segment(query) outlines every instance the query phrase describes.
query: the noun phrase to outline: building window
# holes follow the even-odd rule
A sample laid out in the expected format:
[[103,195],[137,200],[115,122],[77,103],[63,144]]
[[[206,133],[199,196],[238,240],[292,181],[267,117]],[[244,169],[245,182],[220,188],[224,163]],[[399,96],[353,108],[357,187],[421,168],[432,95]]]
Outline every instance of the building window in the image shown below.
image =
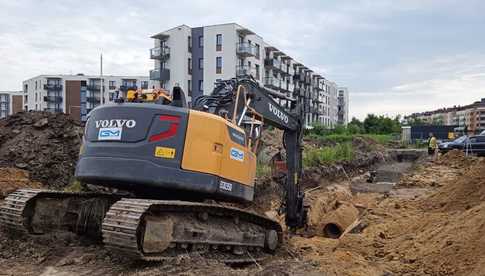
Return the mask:
[[188,73],[189,75],[192,74],[192,59],[190,58],[188,58]]
[[187,39],[188,43],[188,52],[192,52],[192,37],[190,36],[188,36],[188,41]]
[[217,74],[221,74],[222,72],[222,57],[216,57],[216,72]]
[[203,80],[199,80],[198,86],[200,87],[198,87],[200,92],[203,92]]
[[257,64],[255,64],[255,72],[256,70],[255,75],[255,79],[258,80],[260,79],[260,66]]
[[256,43],[255,44],[255,55],[256,59],[259,59],[260,57],[260,45]]
[[198,64],[198,68],[202,70],[203,68],[203,58],[199,58]]
[[192,97],[192,85],[191,80],[188,80],[187,85],[188,86],[187,89],[187,95],[190,97]]
[[199,48],[202,48],[203,46],[203,36],[199,36],[198,39]]
[[221,51],[222,49],[222,34],[217,34],[216,37],[216,51]]
[[109,81],[109,89],[112,90],[116,89],[116,82],[114,81]]
[[148,81],[141,81],[141,88],[144,89],[148,89]]

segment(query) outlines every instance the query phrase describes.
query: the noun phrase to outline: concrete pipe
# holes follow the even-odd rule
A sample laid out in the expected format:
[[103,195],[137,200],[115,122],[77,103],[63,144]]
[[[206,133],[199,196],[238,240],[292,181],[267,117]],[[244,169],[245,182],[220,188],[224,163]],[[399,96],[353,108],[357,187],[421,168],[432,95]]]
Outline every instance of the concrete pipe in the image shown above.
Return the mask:
[[349,226],[350,226],[358,219],[359,213],[358,209],[352,205],[348,204],[343,204],[336,209],[324,215],[318,227],[318,232],[323,236],[328,238],[337,239],[344,233]]

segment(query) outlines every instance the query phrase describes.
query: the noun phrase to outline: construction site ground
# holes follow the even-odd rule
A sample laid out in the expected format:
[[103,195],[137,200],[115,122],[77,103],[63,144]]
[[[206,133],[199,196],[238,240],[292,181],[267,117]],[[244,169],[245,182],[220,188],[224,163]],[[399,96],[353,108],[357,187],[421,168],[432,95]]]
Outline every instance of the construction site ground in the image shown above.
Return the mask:
[[[354,141],[356,156],[355,160],[305,169],[302,183],[309,208],[309,227],[294,234],[285,233],[283,243],[273,256],[261,261],[235,266],[228,266],[216,260],[208,260],[190,252],[177,258],[161,262],[147,262],[130,260],[109,251],[103,247],[102,243],[67,233],[55,233],[40,236],[20,235],[0,226],[0,275],[366,275],[485,275],[485,159],[475,157],[465,157],[462,152],[454,151],[433,160],[427,157],[418,158],[424,152],[409,150],[390,151],[359,138]],[[62,190],[76,187],[76,182],[71,179],[83,130],[61,114],[23,113],[0,121],[0,204],[5,196],[16,189],[30,187]],[[280,206],[282,187],[267,176],[257,181],[255,202],[240,207],[263,213],[284,223],[284,218],[278,215],[277,210]],[[334,224],[341,228],[326,228]],[[337,230],[339,237],[331,236]]]
[[[151,263],[131,261],[112,254],[101,245],[72,235],[26,236],[13,236],[3,228],[0,237],[0,275],[165,275],[386,275],[485,275],[485,237],[485,202],[485,160],[473,157],[465,157],[459,152],[452,152],[433,162],[425,161],[408,170],[390,192],[350,194],[350,184],[364,180],[362,175],[349,179],[338,180],[310,190],[307,197],[313,209],[310,213],[310,222],[317,226],[319,218],[326,212],[315,212],[319,208],[329,208],[321,204],[333,204],[337,202],[351,204],[359,209],[359,222],[352,232],[346,233],[338,239],[325,238],[318,234],[318,229],[308,230],[296,235],[286,235],[285,242],[276,255],[264,261],[237,267],[230,267],[213,260],[206,260],[194,255],[188,254],[177,259],[159,263]],[[9,181],[13,184],[23,188],[24,181]],[[19,178],[26,177],[20,172]]]

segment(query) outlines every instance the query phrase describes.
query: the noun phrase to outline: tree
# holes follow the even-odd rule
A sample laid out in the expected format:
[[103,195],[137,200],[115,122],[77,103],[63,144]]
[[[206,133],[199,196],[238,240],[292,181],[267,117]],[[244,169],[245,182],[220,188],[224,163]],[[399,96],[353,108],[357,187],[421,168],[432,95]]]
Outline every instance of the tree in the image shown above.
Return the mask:
[[363,124],[361,121],[354,117],[353,117],[351,121],[348,123],[347,128],[348,132],[352,134],[357,134],[364,133],[365,131]]
[[373,134],[389,134],[399,132],[401,128],[401,124],[399,123],[400,117],[392,118],[385,116],[377,116],[373,114],[368,114],[363,123],[364,128],[366,133]]

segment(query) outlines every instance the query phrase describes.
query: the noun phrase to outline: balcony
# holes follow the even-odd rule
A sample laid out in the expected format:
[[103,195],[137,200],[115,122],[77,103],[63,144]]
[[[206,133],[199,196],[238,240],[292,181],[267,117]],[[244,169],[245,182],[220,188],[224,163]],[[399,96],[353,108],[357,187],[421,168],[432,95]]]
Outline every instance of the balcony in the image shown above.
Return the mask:
[[61,103],[63,99],[62,98],[61,96],[44,96],[44,100],[45,102],[54,103]]
[[303,89],[299,87],[295,87],[294,90],[294,95],[301,97],[305,96],[304,95],[304,91]]
[[150,49],[150,57],[151,59],[164,60],[168,59],[170,56],[170,48],[166,46],[162,46],[164,47],[157,47]]
[[280,61],[276,59],[270,58],[266,58],[264,61],[264,66],[271,69],[280,71],[281,69],[281,61]]
[[97,84],[88,84],[87,89],[87,90],[92,91],[100,91],[101,89],[101,85]]
[[280,80],[276,78],[272,77],[266,77],[264,80],[264,85],[267,87],[274,89],[280,89]]
[[295,73],[293,77],[294,81],[297,82],[304,82],[305,80],[305,75],[301,72],[295,72]]
[[311,84],[311,77],[308,73],[305,77],[304,82],[308,84]]
[[62,109],[58,108],[45,108],[44,111],[48,112],[57,113],[61,113],[62,111]]
[[44,86],[44,90],[55,91],[62,91],[63,88],[61,84],[45,84]]
[[151,80],[166,81],[170,79],[170,70],[166,68],[162,68],[164,69],[158,69],[150,70],[150,78]]
[[236,54],[242,57],[245,57],[256,56],[256,50],[254,46],[252,44],[245,42],[241,43],[237,43],[236,46]]
[[290,90],[288,90],[286,82],[281,82],[281,85],[279,89],[282,93],[286,93]]
[[100,98],[96,97],[86,97],[86,102],[95,104],[99,104],[100,102]]
[[240,66],[236,66],[236,77],[250,76],[253,73],[251,68],[247,65],[238,65]]
[[120,87],[120,91],[125,91],[123,92],[130,90],[137,90],[137,88],[136,84],[125,84],[121,86]]

